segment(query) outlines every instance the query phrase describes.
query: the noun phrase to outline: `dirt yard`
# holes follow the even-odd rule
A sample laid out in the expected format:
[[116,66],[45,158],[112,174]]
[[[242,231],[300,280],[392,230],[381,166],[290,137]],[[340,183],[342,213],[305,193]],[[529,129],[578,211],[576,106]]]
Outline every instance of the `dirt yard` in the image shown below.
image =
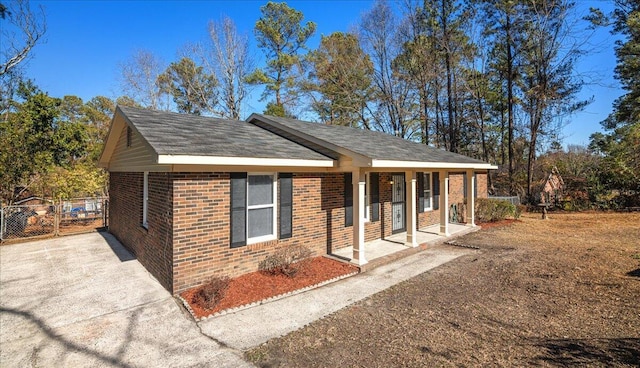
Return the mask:
[[438,366],[603,366],[640,367],[640,213],[601,213],[557,214],[551,213],[548,220],[539,220],[539,214],[523,214],[522,221],[506,226],[489,228],[458,239],[459,244],[481,247],[475,254],[463,257],[364,300],[282,338],[276,339],[246,353],[248,359],[261,367],[415,367]]

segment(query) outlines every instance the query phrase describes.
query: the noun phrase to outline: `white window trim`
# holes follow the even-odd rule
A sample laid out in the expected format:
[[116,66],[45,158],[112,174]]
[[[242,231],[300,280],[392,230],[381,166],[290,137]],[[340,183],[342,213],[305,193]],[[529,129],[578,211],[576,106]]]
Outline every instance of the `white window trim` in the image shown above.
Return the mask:
[[[428,197],[429,199],[429,206],[424,205],[424,212],[431,211],[433,210],[433,192],[432,173],[430,172],[423,172],[423,193],[424,199],[426,202]],[[429,177],[428,183],[429,187],[429,196],[425,195],[426,189],[425,190],[427,181],[426,179],[426,175],[430,176]]]
[[148,176],[149,172],[144,172],[143,177],[143,211],[142,226],[146,229],[148,229]]
[[[278,222],[277,213],[277,205],[278,201],[277,196],[277,173],[269,172],[254,172],[250,173],[247,173],[247,178],[246,182],[247,187],[246,192],[247,197],[245,217],[246,219],[246,241],[247,245],[268,241],[275,240],[277,239],[277,226]],[[272,177],[272,187],[273,191],[272,196],[273,201],[271,204],[250,206],[248,203],[249,191],[249,176],[262,176],[264,175],[268,175]],[[270,206],[273,210],[273,218],[272,234],[249,238],[249,210],[253,209],[270,208]]]
[[369,222],[370,220],[370,212],[371,207],[370,202],[370,175],[369,173],[365,173],[365,195],[364,199],[365,203],[364,213],[363,217],[365,222]]

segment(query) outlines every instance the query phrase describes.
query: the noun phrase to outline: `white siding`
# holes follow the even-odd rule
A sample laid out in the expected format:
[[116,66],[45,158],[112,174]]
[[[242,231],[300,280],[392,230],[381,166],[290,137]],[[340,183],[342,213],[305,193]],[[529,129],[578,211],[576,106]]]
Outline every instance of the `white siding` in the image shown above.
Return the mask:
[[131,145],[127,148],[127,127],[122,130],[109,164],[109,171],[133,172],[146,171],[167,171],[170,167],[157,165],[157,155],[135,130],[132,131],[131,140]]

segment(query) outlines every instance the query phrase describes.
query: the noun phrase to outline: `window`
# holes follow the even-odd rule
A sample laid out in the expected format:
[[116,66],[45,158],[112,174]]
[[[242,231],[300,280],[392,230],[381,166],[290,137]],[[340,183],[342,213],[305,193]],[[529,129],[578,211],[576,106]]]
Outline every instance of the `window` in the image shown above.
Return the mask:
[[432,189],[431,173],[423,173],[423,184],[424,206],[424,211],[432,210],[433,209],[432,200],[433,202],[432,193]]
[[[232,249],[250,244],[277,239],[279,235],[282,240],[293,236],[293,175],[289,173],[280,173],[279,177],[273,173],[259,173],[231,172],[230,177],[230,197],[231,201],[230,216],[230,245]],[[278,198],[278,186],[281,192]],[[278,222],[279,224],[280,234],[278,234]]]
[[247,182],[247,237],[248,243],[253,243],[275,239],[276,237],[276,207],[275,203],[276,193],[276,176],[272,174],[249,174]]
[[148,212],[148,172],[144,172],[143,179],[143,199],[142,220],[142,226],[146,229],[148,229],[148,220],[147,216]]

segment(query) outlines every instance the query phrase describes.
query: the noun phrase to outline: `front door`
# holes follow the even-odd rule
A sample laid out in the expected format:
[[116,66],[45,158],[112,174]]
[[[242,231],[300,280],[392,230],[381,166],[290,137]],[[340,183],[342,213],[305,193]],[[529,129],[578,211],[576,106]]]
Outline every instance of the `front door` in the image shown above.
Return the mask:
[[404,174],[394,174],[392,177],[392,225],[392,233],[402,232],[406,230],[405,221],[405,179]]

